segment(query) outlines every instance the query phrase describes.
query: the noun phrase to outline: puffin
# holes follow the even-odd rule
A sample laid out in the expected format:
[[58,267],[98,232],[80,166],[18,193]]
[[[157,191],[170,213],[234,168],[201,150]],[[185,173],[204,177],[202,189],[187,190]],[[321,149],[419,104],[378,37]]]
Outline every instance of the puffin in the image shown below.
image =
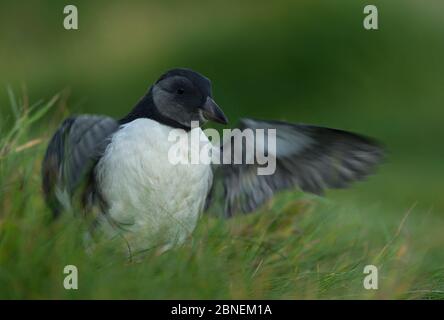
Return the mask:
[[[208,122],[228,125],[228,119],[213,98],[211,81],[202,74],[187,68],[177,68],[164,72],[124,118],[118,119],[103,115],[74,115],[64,120],[50,140],[42,164],[42,188],[46,202],[56,218],[64,211],[80,208],[96,230],[110,238],[123,237],[128,248],[133,252],[146,250],[160,246],[167,249],[182,244],[192,233],[201,215],[217,206],[222,208],[220,216],[227,218],[256,211],[280,191],[296,189],[320,195],[328,188],[344,188],[374,172],[384,157],[384,148],[378,141],[367,136],[337,129],[283,121],[243,118],[229,136],[220,143],[209,139],[202,128]],[[200,152],[203,148],[212,151],[214,161],[189,162],[191,153]],[[264,161],[256,161],[260,153],[273,161],[272,170],[263,174]],[[199,136],[198,143],[188,143],[194,136]],[[233,155],[232,150],[240,150],[240,155]],[[253,138],[253,143],[247,144],[248,137]]]

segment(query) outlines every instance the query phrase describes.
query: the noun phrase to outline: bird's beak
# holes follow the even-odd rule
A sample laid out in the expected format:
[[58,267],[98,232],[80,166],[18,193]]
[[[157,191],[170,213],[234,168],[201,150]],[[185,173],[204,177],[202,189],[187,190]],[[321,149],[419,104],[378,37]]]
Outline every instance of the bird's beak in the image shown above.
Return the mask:
[[228,119],[227,118],[221,109],[211,97],[207,97],[206,101],[204,104],[201,108],[203,112],[204,117],[209,120],[215,121],[215,122],[223,124],[227,124],[228,123]]

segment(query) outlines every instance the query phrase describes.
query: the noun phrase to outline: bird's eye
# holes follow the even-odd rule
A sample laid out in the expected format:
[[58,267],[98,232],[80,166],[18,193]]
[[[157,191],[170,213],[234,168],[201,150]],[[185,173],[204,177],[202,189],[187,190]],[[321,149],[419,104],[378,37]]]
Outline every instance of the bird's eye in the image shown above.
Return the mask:
[[184,89],[183,88],[179,88],[178,90],[177,88],[177,93],[179,94],[183,94],[184,93]]

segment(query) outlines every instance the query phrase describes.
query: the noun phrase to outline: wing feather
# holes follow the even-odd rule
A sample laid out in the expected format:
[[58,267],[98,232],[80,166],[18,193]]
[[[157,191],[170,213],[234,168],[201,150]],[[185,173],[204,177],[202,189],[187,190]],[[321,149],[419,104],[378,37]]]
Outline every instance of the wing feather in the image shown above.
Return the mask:
[[64,202],[60,198],[60,192],[65,193],[71,198],[82,181],[89,176],[96,162],[104,151],[109,141],[109,137],[118,129],[119,125],[117,121],[110,117],[91,115],[81,115],[66,119],[56,132],[50,141],[42,164],[42,184],[45,197],[49,205],[56,216],[62,208]]
[[[384,153],[382,146],[375,140],[355,133],[334,129],[301,124],[295,124],[278,121],[263,121],[248,119],[243,119],[238,127],[242,130],[247,129],[276,129],[276,171],[270,175],[258,175],[257,170],[261,165],[255,164],[221,164],[215,170],[221,174],[214,175],[222,181],[224,192],[224,198],[225,216],[229,217],[238,212],[248,213],[255,210],[272,197],[276,192],[297,187],[306,192],[321,194],[328,188],[346,188],[354,181],[361,180],[373,172],[376,166],[382,161]],[[262,147],[261,152],[268,152],[266,143],[255,144]],[[221,149],[222,153],[228,142],[237,140],[232,138],[228,140]],[[251,156],[243,154],[244,159]]]

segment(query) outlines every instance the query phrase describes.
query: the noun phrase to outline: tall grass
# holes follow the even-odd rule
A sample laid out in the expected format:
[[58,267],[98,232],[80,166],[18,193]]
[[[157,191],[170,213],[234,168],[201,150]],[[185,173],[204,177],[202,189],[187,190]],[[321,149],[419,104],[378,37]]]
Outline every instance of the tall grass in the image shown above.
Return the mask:
[[[51,298],[207,298],[284,298],[297,299],[320,298],[326,299],[413,298],[444,298],[444,274],[441,243],[437,241],[443,221],[417,207],[399,208],[399,214],[386,214],[384,206],[350,201],[341,203],[295,192],[282,193],[258,213],[229,220],[222,220],[209,216],[203,217],[192,237],[182,246],[161,254],[154,251],[141,258],[130,261],[106,246],[97,248],[92,254],[85,250],[83,238],[86,228],[81,219],[68,214],[53,222],[51,214],[43,202],[40,187],[40,163],[49,137],[56,125],[46,123],[44,115],[57,103],[58,95],[44,103],[29,105],[25,98],[20,101],[9,89],[10,103],[14,118],[1,121],[0,155],[0,298]],[[79,290],[65,290],[63,286],[63,267],[69,264],[77,266],[79,273]],[[379,290],[367,290],[363,287],[364,265],[375,264],[379,271]],[[47,132],[45,136],[34,136],[37,131]],[[35,130],[36,126],[44,130]]]

